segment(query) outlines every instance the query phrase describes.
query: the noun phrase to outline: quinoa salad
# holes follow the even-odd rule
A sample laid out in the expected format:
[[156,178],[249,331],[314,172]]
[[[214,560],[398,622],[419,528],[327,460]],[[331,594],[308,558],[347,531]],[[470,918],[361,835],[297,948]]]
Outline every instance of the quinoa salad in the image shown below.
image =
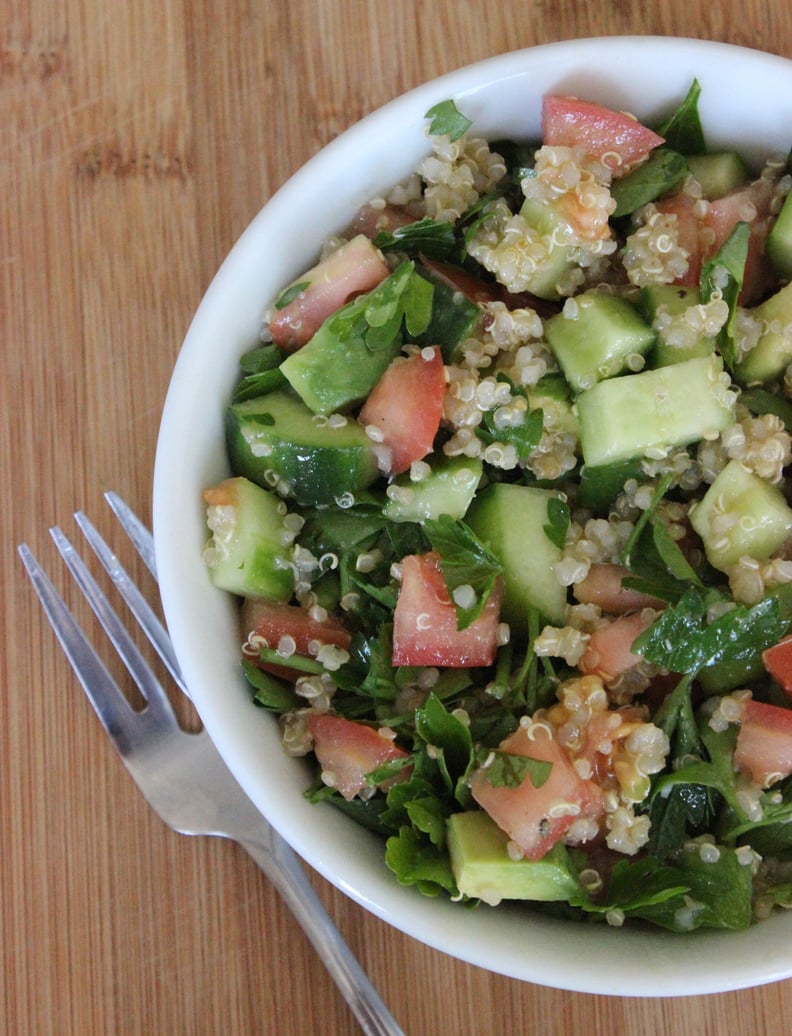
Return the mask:
[[383,863],[400,883],[484,909],[516,899],[545,914],[612,925],[654,925],[680,934],[703,927],[741,929],[792,903],[792,205],[789,155],[771,155],[756,169],[736,151],[709,148],[696,83],[656,125],[590,100],[547,94],[542,101],[541,140],[485,140],[451,99],[426,113],[427,153],[412,175],[363,207],[341,235],[318,246],[316,264],[263,304],[262,340],[244,356],[225,422],[231,476],[204,491],[208,532],[204,558],[211,581],[240,600],[240,659],[254,704],[277,715],[285,753],[305,759],[313,776],[304,794],[321,809],[336,808],[382,837]]

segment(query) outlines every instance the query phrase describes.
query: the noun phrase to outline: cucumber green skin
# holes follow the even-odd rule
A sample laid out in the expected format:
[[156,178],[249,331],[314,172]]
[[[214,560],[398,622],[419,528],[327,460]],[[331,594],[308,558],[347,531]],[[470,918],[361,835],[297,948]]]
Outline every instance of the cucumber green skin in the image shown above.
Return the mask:
[[294,579],[288,556],[281,540],[284,527],[281,501],[276,495],[241,477],[228,481],[237,500],[233,507],[236,519],[232,534],[219,543],[213,534],[209,544],[214,548],[207,556],[207,566],[211,582],[219,588],[242,597],[264,598],[277,601],[287,601],[294,591]]
[[543,528],[548,524],[548,501],[559,494],[551,490],[512,484],[498,483],[481,492],[475,499],[466,516],[466,522],[503,566],[505,593],[501,614],[515,632],[525,636],[528,630],[528,609],[535,608],[549,623],[562,626],[566,613],[567,591],[556,579],[553,567],[561,558],[561,551],[547,536]]
[[402,340],[398,335],[388,348],[372,350],[367,347],[364,338],[355,336],[340,339],[324,323],[305,346],[289,355],[280,366],[281,372],[310,410],[316,414],[327,415],[344,410],[365,400],[391,362],[401,352]]
[[703,198],[710,200],[715,200],[723,197],[743,184],[749,179],[749,172],[740,154],[731,151],[685,156],[690,171],[698,181],[702,189]]
[[[747,385],[767,383],[781,377],[792,358],[792,330],[785,333],[768,329],[736,368],[735,377],[740,384]],[[764,321],[769,325],[777,322],[782,329],[792,327],[792,281],[752,310],[752,315],[757,319]]]
[[[379,475],[373,444],[360,424],[350,418],[341,429],[317,424],[311,411],[299,400],[283,392],[273,392],[268,395],[230,406],[226,414],[226,439],[232,470],[265,488],[271,488],[278,483],[278,492],[305,506],[329,506],[346,494],[354,495],[371,484]],[[269,449],[268,456],[256,456],[255,450],[262,447]],[[273,423],[263,423],[270,417]]]
[[[732,460],[724,468],[702,498],[690,512],[690,523],[703,541],[708,561],[716,569],[726,572],[744,556],[765,560],[782,544],[792,531],[792,512],[781,490],[743,467],[738,461]],[[716,511],[723,511],[738,518],[736,525],[724,535],[713,533],[712,524]]]
[[502,900],[558,901],[567,900],[580,891],[580,885],[570,869],[566,848],[559,842],[541,861],[513,860],[508,853],[508,837],[482,810],[451,814],[447,824],[448,845],[452,868],[459,891],[470,898],[480,898],[487,902]]
[[792,191],[786,197],[775,222],[769,234],[766,246],[766,252],[774,269],[779,276],[785,280],[792,280]]
[[597,381],[620,374],[625,368],[626,358],[632,354],[645,354],[655,343],[655,333],[630,302],[622,298],[598,291],[589,291],[576,296],[574,301],[577,315],[573,318],[568,317],[565,310],[545,321],[544,330],[546,339],[573,390],[579,392],[590,387]]
[[647,450],[681,446],[717,435],[734,422],[734,396],[726,392],[718,379],[723,369],[721,360],[714,356],[691,359],[669,366],[605,380],[577,397],[581,447],[585,463],[591,467],[616,463],[645,455]]
[[438,459],[427,458],[432,470],[430,474],[419,482],[411,482],[408,475],[395,478],[394,485],[412,491],[412,498],[408,503],[390,498],[382,511],[387,519],[398,522],[421,522],[447,515],[455,519],[463,519],[474,497],[483,473],[483,465],[480,459],[463,457],[447,458],[441,455]]

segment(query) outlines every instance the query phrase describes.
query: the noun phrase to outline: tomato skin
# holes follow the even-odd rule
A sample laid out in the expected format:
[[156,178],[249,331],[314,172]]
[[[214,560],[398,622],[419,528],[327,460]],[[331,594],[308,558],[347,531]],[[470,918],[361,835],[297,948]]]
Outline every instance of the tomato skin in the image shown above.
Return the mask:
[[738,771],[748,774],[753,781],[765,787],[792,773],[792,710],[748,699],[743,706],[741,722],[734,753],[734,766]]
[[273,309],[269,317],[269,329],[274,343],[285,352],[292,352],[306,344],[327,318],[354,296],[370,291],[389,275],[390,270],[382,255],[365,235],[359,234],[301,276],[295,283],[307,282],[307,287],[280,310]]
[[[597,820],[603,809],[602,792],[597,785],[580,777],[559,743],[540,726],[535,726],[532,738],[527,729],[522,726],[500,744],[500,751],[551,763],[552,768],[546,782],[536,789],[528,775],[518,787],[494,786],[487,779],[485,770],[479,770],[472,776],[470,784],[474,799],[522,850],[528,860],[540,860],[569,830],[574,822],[582,816]],[[564,805],[570,806],[570,811],[564,812]]]
[[645,159],[652,150],[663,143],[664,139],[627,114],[609,109],[598,104],[560,95],[544,95],[542,109],[542,138],[544,144],[552,146],[581,146],[588,155],[606,162],[615,178],[625,174],[637,163]]
[[373,426],[381,432],[383,445],[389,450],[390,461],[387,473],[398,474],[408,470],[413,462],[421,459],[431,451],[441,420],[446,387],[445,372],[441,350],[434,345],[408,357],[399,357],[391,363],[371,392],[360,412],[359,421],[365,427]]
[[775,645],[763,651],[763,662],[766,670],[781,687],[786,695],[792,699],[792,636],[787,636]]
[[423,555],[409,555],[402,559],[402,579],[394,616],[392,661],[394,665],[437,666],[457,668],[487,666],[493,664],[498,644],[498,629],[503,592],[500,580],[489,597],[480,616],[464,630],[457,630],[456,609],[449,596],[440,565],[440,555],[434,551]]
[[[295,655],[307,658],[313,657],[310,647],[314,641],[324,645],[332,645],[348,651],[351,641],[351,635],[340,620],[329,614],[325,619],[313,619],[308,610],[300,606],[246,598],[241,607],[240,622],[244,641],[252,634],[264,638],[272,649],[277,649],[282,637],[292,637],[295,644]],[[247,660],[263,670],[285,679],[294,681],[302,675],[297,669],[261,662],[256,656],[246,656]]]
[[[308,717],[307,724],[314,741],[314,751],[323,771],[333,775],[333,786],[349,802],[366,786],[366,775],[386,763],[408,757],[408,753],[378,731],[363,724],[327,713],[314,713]],[[379,787],[389,787],[408,776],[410,768],[406,768]]]
[[658,610],[666,606],[665,602],[651,596],[623,586],[623,580],[630,577],[631,573],[626,567],[615,564],[603,562],[592,564],[586,577],[573,586],[574,597],[581,603],[597,604],[605,613],[620,614],[645,608],[651,608]]
[[607,684],[642,661],[642,657],[632,652],[632,645],[636,638],[642,633],[649,623],[642,612],[636,612],[619,616],[607,625],[600,627],[592,633],[583,655],[580,660],[579,667],[584,674],[598,676]]

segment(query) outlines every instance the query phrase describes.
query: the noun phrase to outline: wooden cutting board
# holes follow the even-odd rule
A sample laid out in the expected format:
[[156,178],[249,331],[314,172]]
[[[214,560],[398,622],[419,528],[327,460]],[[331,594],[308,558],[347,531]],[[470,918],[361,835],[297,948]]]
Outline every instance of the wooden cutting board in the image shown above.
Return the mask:
[[[6,489],[1,496],[3,625],[0,724],[0,928],[3,950],[0,1013],[2,1031],[27,1036],[209,1036],[353,1034],[357,1027],[305,940],[256,866],[235,845],[175,836],[149,811],[118,763],[42,621],[14,548],[26,539],[51,567],[56,566],[46,527],[57,522],[73,532],[72,511],[84,507],[107,535],[116,534],[100,494],[116,488],[147,518],[158,420],[174,359],[195,307],[224,254],[268,196],[316,150],[365,113],[427,78],[502,51],[569,37],[640,33],[710,37],[792,57],[792,6],[731,0],[589,3],[582,0],[532,0],[508,6],[472,0],[257,0],[141,0],[128,4],[3,0],[0,26],[0,409],[5,421],[0,447]],[[792,1025],[792,982],[710,998],[640,1000],[576,995],[516,982],[449,959],[406,938],[315,877],[322,898],[409,1036],[596,1033],[608,1036],[783,1033]]]

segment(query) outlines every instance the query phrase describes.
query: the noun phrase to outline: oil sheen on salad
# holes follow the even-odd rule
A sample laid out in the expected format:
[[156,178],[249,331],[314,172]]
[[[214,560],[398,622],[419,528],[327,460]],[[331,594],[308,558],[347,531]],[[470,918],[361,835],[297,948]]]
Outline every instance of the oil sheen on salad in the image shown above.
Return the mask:
[[383,863],[401,884],[488,910],[506,900],[528,900],[541,913],[614,925],[652,925],[682,933],[705,927],[741,929],[792,903],[792,221],[789,155],[769,155],[759,169],[735,151],[710,149],[699,111],[700,83],[656,126],[591,100],[548,94],[541,101],[541,140],[484,140],[451,99],[426,112],[426,155],[413,174],[364,206],[339,237],[317,245],[317,263],[263,305],[262,339],[244,356],[225,420],[231,476],[204,491],[208,531],[204,557],[211,581],[240,600],[240,659],[254,704],[277,714],[285,752],[307,759],[314,777],[304,794],[321,809],[337,808],[382,838]]

